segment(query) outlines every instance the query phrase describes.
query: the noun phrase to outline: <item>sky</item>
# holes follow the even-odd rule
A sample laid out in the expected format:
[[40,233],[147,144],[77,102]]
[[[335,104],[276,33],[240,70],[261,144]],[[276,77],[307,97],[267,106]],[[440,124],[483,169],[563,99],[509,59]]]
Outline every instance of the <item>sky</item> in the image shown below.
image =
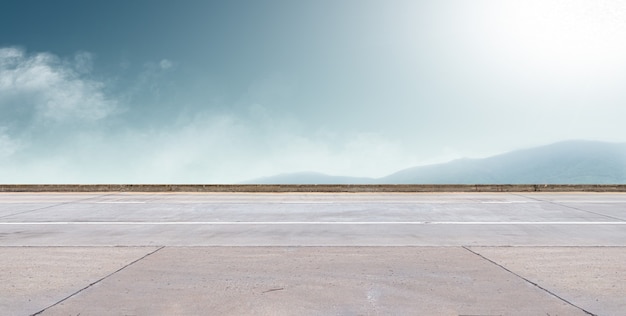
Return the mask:
[[312,171],[345,176],[381,177],[405,168],[463,158],[479,158],[518,149],[574,139],[626,142],[626,1],[604,0],[453,1],[388,0],[216,1],[115,0],[99,1],[67,0],[0,0],[0,183],[235,183],[282,173]]

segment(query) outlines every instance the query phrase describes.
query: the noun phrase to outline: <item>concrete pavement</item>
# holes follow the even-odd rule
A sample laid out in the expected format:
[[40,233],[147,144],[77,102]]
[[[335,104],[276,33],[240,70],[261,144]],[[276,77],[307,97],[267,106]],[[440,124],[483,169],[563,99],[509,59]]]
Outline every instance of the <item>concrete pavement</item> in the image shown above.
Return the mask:
[[0,309],[8,315],[154,315],[226,314],[283,315],[409,315],[626,315],[626,193],[280,193],[0,193],[0,284]]

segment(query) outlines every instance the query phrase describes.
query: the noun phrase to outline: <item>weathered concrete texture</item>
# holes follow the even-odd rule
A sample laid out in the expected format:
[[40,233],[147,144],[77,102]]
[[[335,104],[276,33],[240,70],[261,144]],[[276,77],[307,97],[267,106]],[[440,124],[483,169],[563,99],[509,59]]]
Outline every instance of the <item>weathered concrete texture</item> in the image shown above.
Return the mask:
[[43,210],[49,207],[54,206],[59,204],[30,203],[12,204],[5,204],[0,201],[0,218],[3,218],[26,212],[32,212],[38,210]]
[[389,247],[361,248],[327,247],[323,248],[297,247],[276,248],[270,247],[242,247],[184,248],[168,247],[154,254],[73,297],[47,310],[43,315],[302,315],[563,315],[585,315],[581,310],[554,297],[484,259],[462,248],[407,248]]
[[515,273],[527,279],[540,285],[546,289],[588,311],[598,315],[626,315],[626,247],[565,247],[561,248],[521,247],[506,248],[476,247],[471,249],[483,256],[494,261]]
[[42,310],[73,294],[83,288],[157,249],[153,247],[127,248],[104,247],[100,248],[26,247],[0,247],[0,311],[1,315],[30,315]]
[[[388,193],[122,193],[0,193],[0,246],[27,246],[23,248],[0,247],[0,315],[35,313],[75,293],[79,293],[44,311],[43,315],[152,315],[241,314],[388,315],[582,315],[582,307],[600,315],[618,315],[623,310],[624,250],[626,246],[626,193]],[[156,246],[136,249],[109,247],[60,248],[55,246],[110,246],[115,245]],[[549,248],[545,246],[572,246],[576,248]],[[493,245],[512,246],[504,248],[484,248]],[[548,290],[531,285],[523,277]],[[579,246],[623,246],[584,248]]]
[[230,225],[155,225],[147,224],[113,225],[88,224],[18,225],[2,226],[0,232],[0,244],[4,246],[171,246],[464,246],[626,246],[626,225],[432,225],[428,224],[424,225],[364,225],[360,224],[348,225],[309,225],[305,224],[289,225],[238,224]]
[[547,185],[533,184],[517,184],[513,185],[503,184],[499,185],[483,184],[471,184],[467,185],[457,184],[436,185],[422,184],[404,184],[336,185],[323,184],[309,185],[239,185],[235,184],[231,185],[175,184],[92,184],[78,185],[58,184],[36,185],[0,184],[0,192],[232,192],[271,192],[275,193],[282,192],[376,192],[380,193],[389,192],[626,192],[626,184],[611,184],[607,185],[587,184],[583,185],[551,184]]
[[626,246],[626,193],[544,193],[522,194],[500,193],[275,193],[125,193],[0,193],[0,242],[2,246],[296,246],[526,246]]
[[626,246],[626,193],[544,193],[522,194],[500,193],[307,193],[98,193],[0,193],[0,246],[317,246],[581,246]]

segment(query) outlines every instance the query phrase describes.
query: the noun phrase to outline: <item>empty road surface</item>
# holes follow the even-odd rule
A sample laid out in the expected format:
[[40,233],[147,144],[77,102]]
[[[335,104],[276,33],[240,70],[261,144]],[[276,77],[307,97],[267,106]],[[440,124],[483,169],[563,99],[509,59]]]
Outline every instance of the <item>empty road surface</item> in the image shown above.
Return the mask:
[[620,193],[195,193],[0,193],[0,315],[433,315],[626,315],[626,194]]

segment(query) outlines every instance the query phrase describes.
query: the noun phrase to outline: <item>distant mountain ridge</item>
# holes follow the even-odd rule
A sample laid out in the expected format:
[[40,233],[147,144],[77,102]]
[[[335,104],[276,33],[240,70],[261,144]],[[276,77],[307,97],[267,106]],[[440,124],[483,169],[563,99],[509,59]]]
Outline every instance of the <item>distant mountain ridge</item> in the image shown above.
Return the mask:
[[514,151],[482,159],[459,159],[445,163],[413,167],[399,171],[381,178],[364,178],[333,176],[311,172],[287,174],[256,179],[245,183],[274,184],[435,184],[622,184],[626,183],[626,143],[613,143],[577,140],[560,142],[548,145]]

